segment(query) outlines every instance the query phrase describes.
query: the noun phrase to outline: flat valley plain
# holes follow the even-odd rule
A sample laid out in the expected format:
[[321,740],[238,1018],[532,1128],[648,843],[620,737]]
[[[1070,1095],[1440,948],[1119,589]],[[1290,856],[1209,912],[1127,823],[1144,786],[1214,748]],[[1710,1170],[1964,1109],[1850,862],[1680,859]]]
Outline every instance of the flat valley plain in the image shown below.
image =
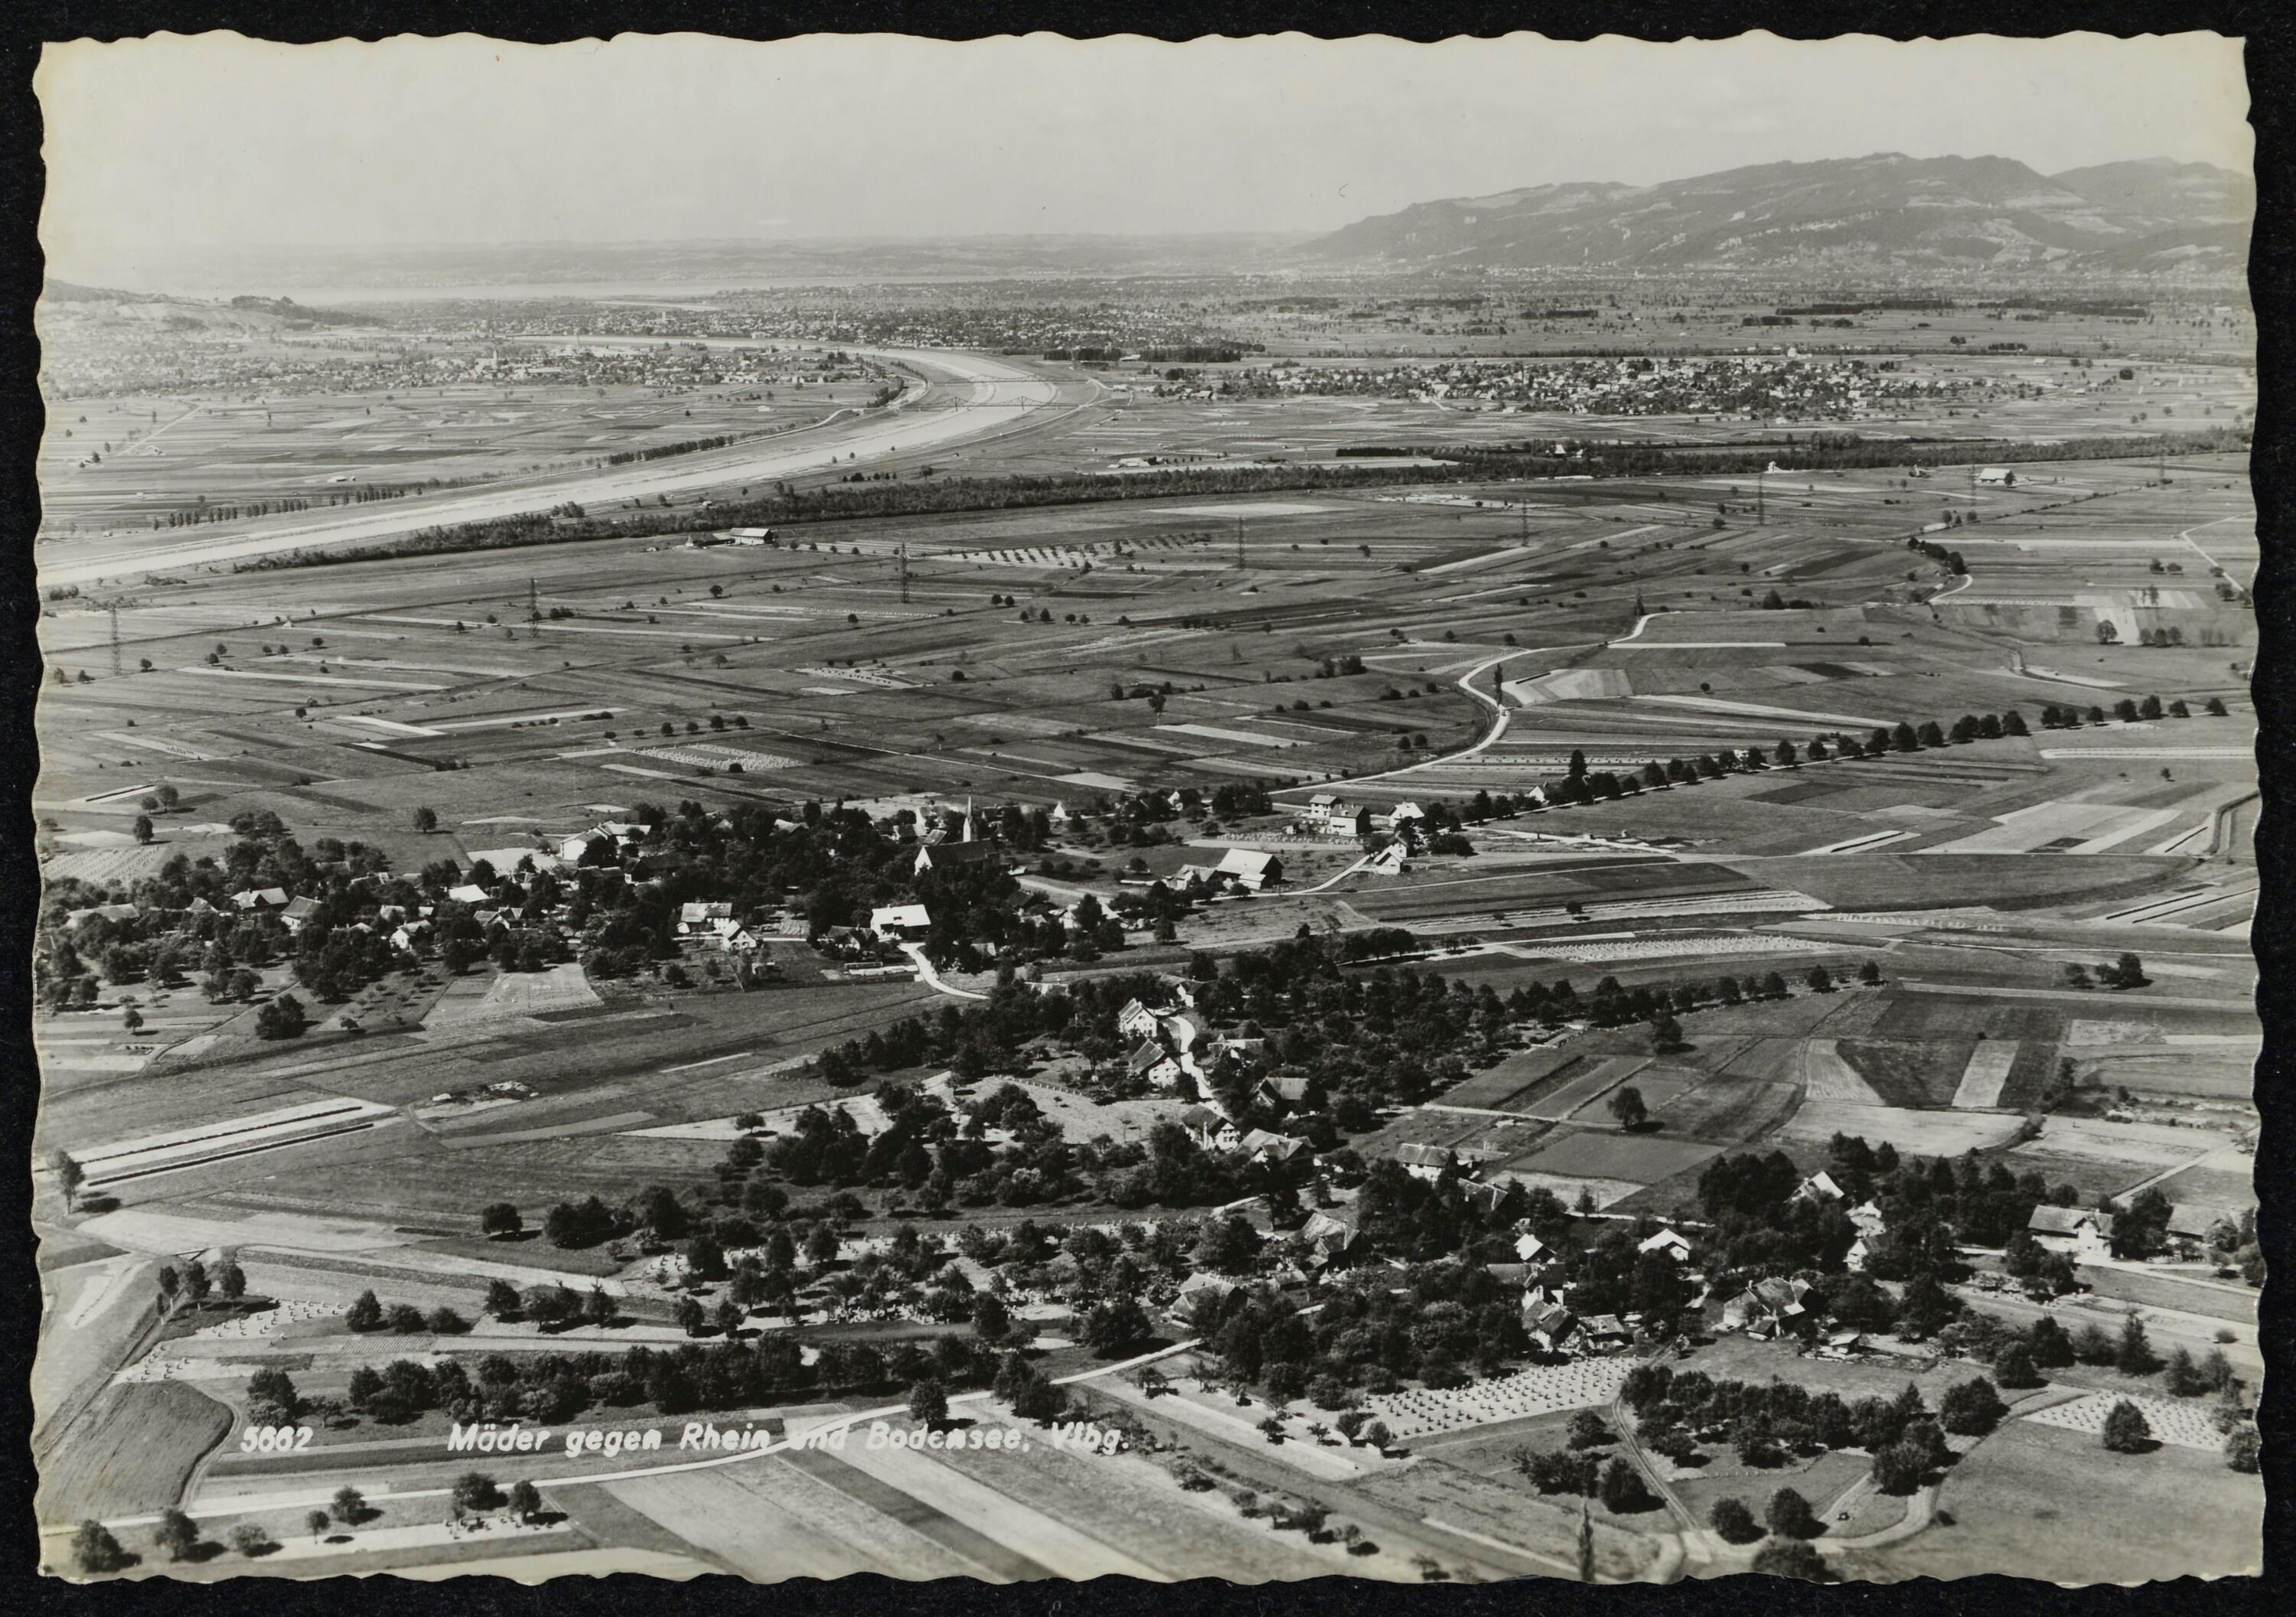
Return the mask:
[[[906,363],[785,341],[774,378],[705,379],[276,390],[177,384],[57,400],[44,457],[43,570],[118,569],[43,602],[43,966],[96,905],[136,906],[177,860],[230,867],[249,817],[274,816],[305,850],[358,842],[390,874],[551,864],[568,839],[642,812],[1060,810],[1051,843],[1012,862],[1039,899],[1104,905],[1240,847],[1277,853],[1287,878],[1086,960],[1037,961],[1038,990],[1401,927],[1418,970],[1496,997],[1568,978],[1579,994],[1734,979],[1730,1001],[1687,1000],[1671,1050],[1644,1025],[1509,1024],[1465,1079],[1344,1129],[1305,1205],[1345,1212],[1370,1163],[1447,1148],[1488,1185],[1552,1192],[1588,1241],[1621,1219],[1698,1227],[1702,1172],[1734,1153],[1826,1169],[1838,1135],[2073,1186],[2087,1206],[2148,1192],[2236,1225],[2253,1210],[2254,579],[2260,560],[2244,447],[2219,439],[2256,402],[2245,313],[2169,298],[2144,322],[2069,314],[2016,324],[2019,354],[1968,353],[2005,328],[1972,308],[1874,321],[1856,352],[1941,390],[1850,420],[1509,412],[1437,396],[1223,396],[1222,378],[1284,359],[1309,367],[1640,352],[1783,358],[1792,337],[1630,304],[1592,339],[1557,328],[1446,334],[1440,299],[1399,283],[1343,329],[1264,316],[1248,361],[1096,365],[1004,355],[1042,392],[935,445],[838,459]],[[360,1371],[682,1344],[681,1298],[733,1306],[723,1279],[678,1280],[673,1241],[560,1244],[535,1232],[554,1203],[717,1195],[731,1144],[786,1134],[803,1107],[947,1081],[947,1063],[832,1084],[824,1049],[981,1003],[995,968],[857,976],[809,944],[801,915],[744,966],[700,943],[636,976],[446,966],[419,942],[284,1041],[262,1036],[264,1008],[299,986],[289,948],[235,994],[101,967],[40,1014],[41,1149],[79,1164],[79,1187],[41,1174],[43,1551],[58,1571],[89,1519],[169,1575],[646,1570],[667,1575],[1263,1578],[1576,1575],[1581,1514],[1513,1473],[1509,1446],[1560,1441],[1552,1408],[1386,1452],[1330,1436],[1332,1408],[1251,1392],[1170,1311],[1128,1352],[1086,1346],[1050,1266],[1013,1276],[1013,1301],[1052,1304],[1029,1351],[1081,1416],[1124,1427],[1123,1453],[1086,1452],[984,1391],[957,1391],[949,1421],[1014,1447],[870,1448],[871,1421],[906,1424],[907,1387],[709,1414],[823,1442],[725,1457],[679,1449],[689,1419],[644,1401],[529,1424],[661,1430],[663,1449],[497,1459],[482,1468],[541,1487],[542,1511],[464,1506],[442,1416],[363,1416]],[[123,564],[144,515],[319,497],[351,480],[495,487],[545,478],[554,505],[605,456],[769,432],[798,488],[1196,469],[1205,488],[788,523],[767,544],[728,544],[715,508],[765,488],[743,471],[637,505],[659,532],[294,566]],[[2187,1447],[2110,1457],[2021,1391],[2008,1418],[1910,1502],[1882,1503],[1839,1454],[1807,1467],[1835,1571],[1877,1580],[2003,1571],[2076,1582],[2252,1570],[2259,1484]],[[2044,1306],[1988,1285],[2000,1256],[1976,1252],[1956,1294],[1975,1315],[2145,1327],[2258,1384],[2254,1292],[2219,1260],[2082,1262],[2081,1288]],[[833,1235],[816,1282],[907,1232],[962,1252],[969,1232],[1193,1222],[1212,1207],[1112,1202],[824,1206],[823,1186],[796,1191]],[[1595,1513],[1597,1574],[1655,1579],[1742,1570],[1704,1513],[1726,1491],[1761,1503],[1784,1472],[1702,1485],[1639,1450],[1656,1506]],[[1401,477],[1402,462],[1559,443],[1759,453],[1738,469]],[[970,1102],[1025,1077],[1062,1116],[1121,1138],[1185,1109],[1021,1050],[945,1091]],[[1850,1382],[1833,1360],[1720,1330],[1718,1293],[1693,1328],[1632,1353],[1752,1381]],[[1318,792],[1366,809],[1521,801],[1374,870],[1365,841],[1307,826]],[[258,1368],[335,1413],[291,1454],[242,1450]],[[1210,826],[1199,805],[1151,841],[1104,836],[1139,794],[1254,787],[1270,801]],[[495,1282],[610,1292],[615,1323],[552,1329],[488,1312]],[[931,1339],[947,1318],[899,1305],[807,1323],[804,1348]],[[1869,1380],[1939,1393],[1978,1367],[1893,1338]],[[245,1275],[243,1304],[161,1307],[159,1275],[196,1260]],[[467,1326],[365,1339],[344,1317],[366,1290]],[[404,311],[378,316],[409,365],[475,343]],[[1279,1196],[1259,1277],[1303,1298],[1325,1280],[1293,1267]],[[181,1506],[214,1543],[180,1562],[151,1547],[160,1511]],[[1897,746],[1840,743],[2016,711],[2021,723]],[[725,1342],[800,1334],[798,1321],[741,1304]],[[2050,1369],[2053,1391],[2125,1391],[2108,1367]],[[914,373],[924,407],[962,408],[961,384]],[[1561,801],[1579,767],[1637,788]],[[2114,990],[2089,973],[2128,953],[2149,981]],[[481,1208],[509,1201],[529,1228],[489,1240]],[[1847,364],[1847,339],[1811,334],[1801,364]],[[306,1524],[348,1486],[372,1514]],[[1728,748],[1762,762],[1702,776],[1695,760]],[[1842,433],[1907,454],[1821,455]],[[1632,1086],[1650,1122],[1622,1128],[1612,1100]],[[197,521],[220,540],[283,516]],[[2125,1538],[2174,1500],[2176,1531]]]

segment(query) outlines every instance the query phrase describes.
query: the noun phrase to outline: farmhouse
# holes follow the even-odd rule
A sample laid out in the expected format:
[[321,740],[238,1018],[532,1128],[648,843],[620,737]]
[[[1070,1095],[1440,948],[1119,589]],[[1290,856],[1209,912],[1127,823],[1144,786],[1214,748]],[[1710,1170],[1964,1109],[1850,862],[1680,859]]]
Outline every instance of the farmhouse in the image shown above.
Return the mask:
[[1262,1163],[1288,1161],[1311,1148],[1304,1139],[1255,1128],[1242,1136],[1238,1148],[1249,1153],[1250,1161]]
[[1231,848],[1214,869],[1216,874],[1227,876],[1246,891],[1256,892],[1267,886],[1280,883],[1283,879],[1283,864],[1275,855],[1262,850]]
[[[1313,1080],[1300,1074],[1269,1074],[1259,1081],[1257,1092],[1259,1099],[1273,1109],[1289,1111],[1303,1106]],[[1264,1047],[1265,1040],[1222,1035],[1215,1037],[1213,1049],[1220,1060],[1250,1058]]]
[[1982,467],[1976,474],[1976,480],[1980,486],[2014,487],[2017,480],[2014,472],[2007,467]]
[[280,913],[280,920],[291,935],[299,932],[303,925],[318,909],[317,900],[308,895],[299,895],[290,901]]
[[1543,1353],[1554,1354],[1563,1351],[1578,1330],[1578,1321],[1566,1304],[1553,1301],[1532,1303],[1527,1293],[1524,1311],[1524,1329],[1530,1340]]
[[1142,1039],[1153,1038],[1158,1029],[1159,1013],[1146,1005],[1137,998],[1129,999],[1116,1017],[1119,1032],[1130,1038]]
[[702,935],[716,932],[715,923],[731,919],[734,908],[730,902],[711,902],[690,901],[682,905],[679,918],[679,932],[685,935]]
[[1619,1350],[1631,1344],[1632,1333],[1615,1314],[1596,1314],[1587,1316],[1578,1323],[1586,1348],[1595,1351],[1608,1352]]
[[904,905],[879,907],[873,909],[868,925],[870,932],[882,939],[914,941],[922,940],[930,932],[931,922],[927,907],[919,902]]
[[1639,1243],[1638,1253],[1663,1252],[1678,1265],[1687,1261],[1692,1249],[1688,1239],[1669,1227],[1661,1229]]
[[1235,1150],[1242,1144],[1242,1136],[1233,1121],[1208,1106],[1197,1104],[1182,1111],[1177,1121],[1203,1149],[1226,1153]]
[[2209,1245],[2228,1251],[2239,1244],[2239,1220],[2235,1214],[2225,1208],[2193,1203],[2176,1203],[2172,1208],[2165,1233],[2183,1247],[2196,1249]]
[[1360,1238],[1352,1208],[1343,1208],[1336,1211],[1318,1210],[1311,1214],[1298,1234],[1323,1262],[1329,1263],[1340,1260],[1354,1247]]
[[1757,1337],[1773,1337],[1782,1330],[1793,1328],[1808,1316],[1803,1300],[1810,1288],[1808,1281],[1775,1276],[1760,1280],[1724,1304],[1723,1328],[1742,1331]]
[[1822,1170],[1804,1179],[1792,1194],[1792,1200],[1808,1201],[1821,1206],[1842,1200],[1845,1194],[1828,1174]]
[[1430,1181],[1436,1180],[1453,1169],[1472,1172],[1472,1164],[1463,1164],[1458,1153],[1448,1146],[1407,1142],[1398,1149],[1397,1159],[1413,1177]]
[[719,918],[712,923],[711,937],[717,947],[736,955],[754,955],[763,947],[763,940],[742,923],[730,918]]
[[1160,1088],[1171,1088],[1177,1085],[1185,1071],[1179,1062],[1153,1039],[1143,1041],[1133,1048],[1127,1059],[1128,1070],[1133,1077],[1143,1079]]
[[2109,1255],[2115,1216],[2087,1209],[2044,1205],[2034,1208],[2027,1227],[2038,1244],[2051,1252],[2091,1258]]

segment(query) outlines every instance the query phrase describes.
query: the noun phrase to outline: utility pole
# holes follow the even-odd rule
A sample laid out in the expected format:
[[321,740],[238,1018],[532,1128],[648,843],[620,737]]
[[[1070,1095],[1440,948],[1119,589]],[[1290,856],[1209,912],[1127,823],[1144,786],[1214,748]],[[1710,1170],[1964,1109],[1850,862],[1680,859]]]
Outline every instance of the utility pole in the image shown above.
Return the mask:
[[536,579],[530,576],[529,580],[529,621],[539,620],[538,602],[538,592]]

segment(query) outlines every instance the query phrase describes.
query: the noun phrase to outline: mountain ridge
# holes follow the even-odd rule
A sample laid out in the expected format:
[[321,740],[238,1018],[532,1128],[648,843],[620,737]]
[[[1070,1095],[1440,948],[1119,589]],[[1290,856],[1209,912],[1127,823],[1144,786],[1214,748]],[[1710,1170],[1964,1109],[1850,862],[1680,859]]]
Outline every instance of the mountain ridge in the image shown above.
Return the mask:
[[1414,204],[1394,213],[1364,218],[1294,250],[1293,259],[1391,267],[1684,269],[1840,268],[2116,270],[2125,273],[2236,274],[2244,267],[2255,203],[2252,179],[2211,165],[2157,159],[2087,166],[2046,176],[2017,160],[1991,156],[1919,159],[1891,152],[1858,158],[1757,164],[1644,186],[1576,180]]

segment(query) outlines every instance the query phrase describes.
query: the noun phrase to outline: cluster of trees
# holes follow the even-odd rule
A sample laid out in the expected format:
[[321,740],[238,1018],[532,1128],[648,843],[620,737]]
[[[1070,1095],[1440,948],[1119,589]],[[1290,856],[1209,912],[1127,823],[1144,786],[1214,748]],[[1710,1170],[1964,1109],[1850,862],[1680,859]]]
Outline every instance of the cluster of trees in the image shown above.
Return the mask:
[[457,1334],[469,1330],[469,1323],[453,1309],[443,1305],[428,1312],[408,1302],[385,1306],[371,1288],[359,1293],[344,1315],[347,1327],[355,1332],[389,1331],[403,1334]]
[[[2181,699],[2170,701],[2165,707],[2157,694],[2149,694],[2141,699],[2121,698],[2116,702],[2111,716],[2124,724],[2156,720],[2165,717],[2181,719],[2192,717],[2189,705]],[[2093,705],[2086,709],[2052,704],[2042,709],[2039,720],[2044,729],[2081,728],[2084,724],[2103,725],[2108,715],[2103,708]],[[2211,697],[2203,704],[2205,712],[2213,717],[2226,716],[2226,710],[2221,698]]]
[[1497,1374],[1531,1350],[1521,1323],[1519,1293],[1504,1285],[1480,1262],[1455,1260],[1412,1265],[1399,1272],[1382,1268],[1344,1277],[1323,1294],[1313,1313],[1271,1289],[1240,1286],[1220,1296],[1208,1292],[1191,1307],[1190,1331],[1203,1340],[1228,1378],[1257,1385],[1276,1402],[1304,1396],[1320,1408],[1343,1412],[1359,1406],[1362,1393],[1392,1391],[1406,1378],[1434,1387],[1462,1386],[1472,1374]]
[[[1891,1145],[1871,1145],[1861,1137],[1836,1135],[1829,1145],[1827,1172],[1845,1194],[1839,1203],[1796,1194],[1804,1171],[1782,1152],[1728,1154],[1709,1164],[1699,1178],[1699,1202],[1713,1227],[1710,1238],[1722,1294],[1742,1276],[1817,1270],[1836,1276],[1827,1288],[1835,1317],[1861,1328],[1895,1325],[1917,1335],[1933,1335],[1961,1312],[1943,1283],[1962,1274],[1958,1244],[2018,1246],[2037,1205],[2076,1206],[2079,1194],[2070,1185],[2050,1186],[2038,1172],[2013,1173],[1999,1161],[1983,1163],[1974,1153],[1954,1158],[1901,1157]],[[1884,1233],[1870,1242],[1863,1276],[1841,1276],[1844,1259],[1858,1235],[1845,1209],[1871,1201],[1883,1215]],[[2070,1260],[2036,1250],[2016,1260],[2055,1291],[2073,1284]],[[1879,1278],[1906,1283],[1895,1304],[1871,1281]]]
[[[436,1408],[460,1421],[564,1423],[593,1408],[652,1408],[662,1416],[763,1406],[797,1398],[871,1395],[931,1379],[953,1388],[987,1386],[1001,1368],[997,1353],[977,1338],[954,1334],[880,1345],[851,1340],[824,1342],[814,1363],[804,1362],[804,1344],[793,1334],[775,1332],[745,1342],[687,1342],[665,1350],[640,1345],[620,1353],[590,1352],[481,1356],[472,1367],[450,1358],[431,1367],[406,1358],[353,1372],[350,1401],[378,1420],[395,1421]],[[259,1396],[266,1405],[277,1405],[281,1388],[267,1380]]]
[[[212,1271],[197,1257],[187,1260],[179,1271],[174,1265],[162,1266],[155,1278],[162,1311],[172,1313],[181,1307],[201,1309],[213,1301],[236,1305],[246,1293],[246,1275],[229,1257],[220,1260]],[[76,1164],[67,1185],[75,1186],[78,1176]]]
[[[1726,748],[1690,759],[1650,760],[1638,771],[1590,771],[1582,751],[1574,751],[1562,778],[1541,787],[1549,804],[1579,805],[1721,777],[1836,759],[1855,759],[2030,734],[2025,719],[2015,709],[1999,714],[1965,714],[1948,731],[1936,720],[1876,727],[1866,738],[1840,732],[1814,737],[1802,748],[1785,739],[1768,749],[1751,744],[1740,751]],[[1532,799],[1493,796],[1480,791],[1464,817],[1471,822],[1508,816],[1537,805]]]
[[1961,553],[1931,541],[1912,536],[1906,542],[1908,548],[1942,565],[1954,576],[1964,576],[1968,570]]
[[2063,969],[2068,986],[2086,990],[2095,983],[2116,990],[2145,987],[2152,981],[2144,971],[2141,957],[2134,953],[2124,951],[2112,962],[2101,964],[2092,969],[2079,963],[2069,963]]
[[1838,1393],[1782,1380],[1750,1384],[1655,1362],[1636,1366],[1621,1387],[1621,1399],[1636,1412],[1638,1440],[1648,1449],[1678,1461],[1693,1457],[1702,1444],[1727,1445],[1743,1465],[1778,1466],[1797,1457],[1845,1449],[1862,1449],[1874,1457],[1874,1477],[1885,1491],[1910,1492],[1931,1472],[1951,1462],[1946,1433],[1980,1435],[1990,1431],[2007,1410],[1992,1382],[1979,1375],[1948,1388],[1933,1416],[1918,1390],[1910,1381],[1895,1399],[1846,1399]]
[[644,462],[724,447],[742,440],[743,434],[719,434],[611,454],[604,456],[602,464],[609,466],[637,462]]

